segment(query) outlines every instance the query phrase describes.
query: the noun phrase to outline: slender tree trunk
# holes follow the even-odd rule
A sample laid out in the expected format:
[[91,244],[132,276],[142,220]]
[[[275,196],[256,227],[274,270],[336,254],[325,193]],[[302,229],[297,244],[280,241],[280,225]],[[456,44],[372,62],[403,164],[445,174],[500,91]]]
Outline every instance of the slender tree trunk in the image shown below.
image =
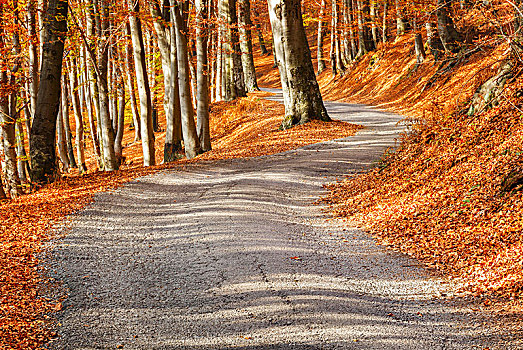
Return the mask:
[[224,98],[229,101],[241,97],[245,97],[246,95],[244,80],[243,69],[241,61],[239,45],[239,38],[237,25],[236,0],[220,0],[220,10],[223,21],[227,26],[224,30],[225,35],[224,38],[225,69],[224,94]]
[[[9,97],[8,92],[6,94],[0,97],[0,124],[3,143],[4,167],[4,171],[7,189],[12,199],[16,198],[21,193],[20,180],[18,170],[16,147],[16,137],[15,133],[16,117],[13,113],[13,109],[10,107],[14,93]],[[6,86],[11,85],[12,82],[8,82],[8,78],[7,73],[4,71],[0,73],[0,82],[2,86]]]
[[129,19],[132,43],[133,44],[135,68],[140,106],[141,137],[142,141],[143,157],[143,162],[144,166],[148,166],[155,165],[154,136],[153,130],[151,93],[148,79],[145,55],[145,51],[142,32],[141,22],[137,15],[139,12],[139,1],[129,0],[129,8],[132,13]]
[[368,51],[366,44],[365,25],[364,10],[362,0],[356,0],[357,8],[358,30],[359,47],[357,56],[360,57],[366,54]]
[[387,28],[388,30],[387,23],[387,18],[388,12],[389,0],[385,0],[383,6],[382,34],[382,42],[385,43],[387,42]]
[[[208,32],[206,22],[208,18],[207,11],[206,0],[196,0],[196,39],[197,61],[197,131],[202,151],[205,152],[211,150],[210,132],[209,125],[209,99],[208,76],[207,36]],[[252,60],[252,44],[251,46],[251,58]],[[253,83],[256,84],[256,79]]]
[[67,18],[68,6],[66,0],[49,0],[47,18],[45,22],[41,70],[35,114],[31,128],[31,138],[30,151],[32,170],[31,178],[33,182],[41,183],[53,180],[56,172],[56,162],[55,143],[56,123],[60,98],[60,86],[65,35],[67,31]]
[[29,85],[30,107],[30,115],[25,116],[29,122],[29,126],[35,112],[39,80],[38,73],[38,59],[39,49],[36,22],[36,15],[35,0],[29,0],[27,3],[27,21],[29,44],[29,60],[28,64],[29,76]]
[[119,99],[119,106],[117,118],[115,142],[115,153],[118,164],[121,165],[123,160],[123,150],[122,143],[124,131],[125,113],[125,85],[122,69],[118,69],[118,75],[117,88]]
[[372,39],[374,44],[374,48],[378,46],[379,39],[378,38],[379,34],[378,33],[377,23],[378,23],[377,9],[378,3],[377,5],[377,0],[370,0],[370,9],[371,25],[371,29]]
[[[135,92],[134,85],[134,69],[132,61],[133,60],[132,53],[132,47],[128,39],[128,43],[126,46],[126,55],[125,55],[127,71],[127,82],[130,98],[131,110],[133,119],[134,131],[135,135],[134,140],[135,142],[141,140],[141,126]],[[130,30],[128,22],[126,28],[126,35],[130,37]]]
[[248,92],[258,91],[260,90],[257,83],[254,61],[253,57],[252,38],[251,30],[252,24],[250,13],[250,0],[239,0],[239,31],[240,37],[241,59],[245,81],[245,87]]
[[69,166],[72,168],[77,168],[76,161],[74,155],[74,150],[72,142],[72,135],[70,126],[69,105],[68,97],[69,95],[67,80],[67,76],[65,75],[61,78],[63,79],[62,86],[62,116],[63,120],[64,136],[66,141],[66,145],[67,153],[69,161]]
[[189,69],[187,41],[185,34],[186,28],[182,14],[181,3],[174,0],[171,3],[174,9],[176,33],[177,53],[178,68],[181,111],[182,130],[186,157],[190,159],[198,155],[201,151],[200,143],[198,138],[194,121],[194,111],[190,92],[191,90],[189,78]]
[[304,29],[301,8],[300,0],[269,0],[269,10],[274,36],[275,49],[278,53],[277,58],[284,93],[285,111],[286,115],[282,124],[282,128],[289,128],[297,124],[302,124],[314,119],[329,121],[330,119],[324,106],[312,63],[310,51]]
[[[182,145],[181,143],[182,139],[181,118],[180,93],[178,81],[179,76],[178,71],[177,45],[176,40],[176,30],[174,26],[170,26],[170,54],[171,76],[170,88],[171,99],[170,97],[171,104],[169,105],[171,118],[166,120],[166,132],[164,150],[164,162],[171,162],[177,159],[181,158]],[[171,6],[171,18],[174,18],[174,7]]]
[[97,77],[100,111],[98,124],[101,131],[101,135],[103,154],[102,158],[105,171],[113,171],[119,169],[114,151],[114,131],[112,127],[109,110],[108,72],[108,49],[107,45],[109,40],[110,33],[109,8],[109,0],[101,0],[101,10],[102,16],[100,20],[100,29],[102,37],[98,50],[98,68],[99,76]]
[[61,108],[60,106],[59,112],[57,118],[57,126],[56,141],[58,152],[59,158],[63,166],[63,172],[66,173],[68,172],[70,167],[69,162],[65,137],[65,133],[63,125],[63,103]]
[[71,95],[73,110],[75,116],[76,138],[76,151],[78,160],[78,164],[79,172],[82,173],[87,170],[85,162],[84,147],[84,125],[79,96],[78,92],[79,88],[77,76],[77,61],[75,57],[70,61],[69,68],[69,73],[71,88]]
[[324,39],[324,21],[326,5],[326,0],[321,0],[320,10],[318,23],[317,36],[317,75],[321,74],[326,67],[323,50],[324,51],[323,45]]

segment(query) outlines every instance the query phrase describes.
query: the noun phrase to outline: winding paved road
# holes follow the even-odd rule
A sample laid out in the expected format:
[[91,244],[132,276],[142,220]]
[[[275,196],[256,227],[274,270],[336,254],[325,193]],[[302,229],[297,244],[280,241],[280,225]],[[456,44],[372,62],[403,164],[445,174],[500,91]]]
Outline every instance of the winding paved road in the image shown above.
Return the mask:
[[359,105],[326,102],[331,117],[367,126],[354,137],[317,144],[272,156],[202,163],[141,178],[117,190],[97,195],[93,204],[73,217],[66,236],[54,243],[50,265],[55,277],[62,281],[68,297],[59,316],[59,338],[49,345],[51,349],[427,349],[476,349],[483,330],[469,325],[467,312],[449,306],[439,298],[450,288],[446,282],[431,275],[413,261],[377,246],[372,239],[356,229],[346,229],[335,222],[326,220],[319,207],[310,204],[324,192],[321,185],[343,175],[358,173],[377,161],[386,148],[394,146],[402,127],[397,125],[400,117]]

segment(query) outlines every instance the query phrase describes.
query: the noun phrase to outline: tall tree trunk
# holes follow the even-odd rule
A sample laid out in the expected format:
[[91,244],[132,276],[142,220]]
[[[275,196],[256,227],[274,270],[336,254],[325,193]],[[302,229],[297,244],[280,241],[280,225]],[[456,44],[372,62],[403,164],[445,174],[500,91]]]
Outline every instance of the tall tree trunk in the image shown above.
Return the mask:
[[[30,171],[28,157],[25,147],[24,122],[18,117],[16,125],[17,147],[18,170],[20,181],[27,182],[30,176]],[[30,118],[31,113],[29,106],[26,105],[24,108],[24,119]]]
[[117,84],[117,90],[119,99],[118,104],[119,102],[118,114],[116,117],[117,121],[115,131],[116,129],[115,144],[115,153],[118,164],[121,165],[123,160],[123,150],[122,143],[124,131],[125,111],[125,85],[123,73],[118,67],[117,72],[118,77]]
[[76,58],[72,58],[69,62],[70,62],[69,67],[70,88],[73,110],[75,117],[76,139],[76,150],[78,161],[78,167],[80,174],[87,170],[85,162],[84,145],[84,125],[79,96],[79,90],[77,68],[77,62]]
[[186,26],[182,14],[181,3],[176,0],[172,0],[171,4],[174,8],[174,12],[176,32],[177,54],[178,68],[181,111],[182,130],[186,157],[190,159],[198,155],[201,151],[200,143],[198,138],[194,121],[194,111],[191,96],[191,90],[189,78],[189,69],[187,39],[185,34],[186,30]]
[[36,15],[35,0],[29,0],[27,3],[27,23],[29,43],[29,60],[28,64],[29,76],[29,85],[30,107],[30,115],[25,116],[29,122],[29,126],[35,112],[39,80],[38,77],[38,59],[39,49],[36,22]]
[[359,46],[358,49],[357,57],[360,57],[366,54],[368,51],[366,43],[365,22],[364,11],[364,7],[362,1],[363,0],[356,0],[357,8],[358,31]]
[[377,10],[378,3],[377,5],[377,0],[370,0],[370,9],[371,29],[372,38],[374,45],[374,47],[377,47],[379,42],[378,35],[378,30],[377,25],[378,21]]
[[63,172],[67,173],[70,167],[66,144],[65,133],[63,123],[63,102],[61,107],[60,107],[57,119],[56,141],[58,152],[59,158],[63,166]]
[[[127,82],[130,98],[131,110],[133,119],[134,131],[135,136],[134,139],[135,142],[141,140],[141,127],[138,108],[137,104],[135,91],[134,86],[134,69],[132,61],[133,60],[132,53],[132,46],[128,39],[126,46],[126,55],[125,55],[127,71]],[[130,30],[128,22],[126,25],[126,35],[130,37]]]
[[[11,96],[11,101],[9,97],[12,93],[6,91],[2,91],[0,99],[0,117],[1,135],[4,159],[4,171],[7,190],[12,198],[16,198],[21,193],[20,180],[18,170],[16,147],[16,137],[15,133],[16,115],[13,115],[13,111],[10,105],[14,96]],[[7,91],[12,82],[8,81],[8,77],[7,72],[3,71],[0,74],[0,83],[2,87],[7,87]]]
[[67,153],[69,161],[69,166],[72,168],[77,168],[76,161],[74,155],[74,149],[72,143],[72,135],[70,126],[69,105],[68,97],[69,95],[67,80],[67,76],[65,75],[61,78],[63,79],[62,84],[62,115],[63,121],[64,135],[66,142]]
[[245,81],[245,87],[248,92],[258,91],[260,90],[257,83],[254,61],[253,57],[252,38],[251,30],[252,24],[250,12],[250,0],[239,0],[239,31],[240,37],[241,59]]
[[[164,150],[164,162],[171,162],[181,157],[182,146],[181,142],[182,140],[181,117],[180,94],[178,79],[179,75],[178,70],[177,45],[176,40],[176,28],[173,26],[170,27],[170,63],[171,71],[170,92],[171,96],[170,98],[171,104],[169,105],[171,118],[166,120],[166,132]],[[171,6],[171,18],[174,18],[174,7]]]
[[102,38],[98,48],[98,70],[99,74],[97,78],[100,111],[98,124],[101,132],[102,148],[102,158],[105,171],[113,171],[119,169],[114,151],[114,131],[112,127],[109,110],[108,72],[108,67],[109,63],[108,58],[108,46],[110,34],[109,7],[109,0],[101,0],[101,11],[102,15],[100,19],[100,29]]
[[301,4],[299,0],[269,0],[269,12],[274,35],[274,42],[277,53],[278,65],[285,97],[285,117],[282,123],[282,128],[289,128],[297,124],[302,124],[314,119],[329,121],[330,119],[324,106],[312,63],[310,51],[303,24],[301,9]]
[[382,42],[385,43],[387,42],[387,28],[388,30],[387,24],[388,8],[389,4],[389,0],[385,0],[383,6],[382,34]]
[[438,26],[438,32],[442,42],[444,48],[446,52],[452,52],[454,53],[459,51],[461,46],[462,38],[460,34],[456,29],[453,21],[450,15],[452,3],[452,0],[437,0],[437,10],[436,10]]
[[236,0],[220,0],[220,11],[222,19],[227,27],[224,30],[224,45],[225,65],[224,98],[229,101],[237,98],[246,96],[245,86],[244,82],[243,69],[241,61],[239,45],[239,37],[237,25]]
[[140,112],[141,132],[143,155],[143,162],[144,166],[148,166],[155,165],[154,136],[153,130],[151,93],[148,79],[141,22],[138,16],[139,10],[139,1],[129,0],[129,7],[131,14],[129,21],[134,54],[134,58],[138,92],[140,103]]
[[42,54],[42,63],[35,114],[31,128],[30,154],[31,158],[31,178],[33,182],[41,183],[53,180],[56,172],[56,162],[55,143],[56,125],[61,91],[60,84],[62,72],[62,61],[65,36],[67,32],[67,19],[68,5],[66,0],[49,0],[48,11],[44,28],[44,40]]
[[[208,69],[207,40],[208,33],[206,21],[208,20],[206,0],[196,0],[196,39],[197,61],[197,131],[201,148],[205,152],[211,150],[210,132],[209,125],[209,104]],[[250,49],[251,49],[250,56],[252,61],[252,43]],[[254,76],[254,84],[257,89],[255,77]]]
[[318,22],[317,35],[317,75],[321,74],[326,67],[324,56],[324,50],[323,46],[324,38],[324,21],[326,5],[326,0],[321,0],[320,10]]

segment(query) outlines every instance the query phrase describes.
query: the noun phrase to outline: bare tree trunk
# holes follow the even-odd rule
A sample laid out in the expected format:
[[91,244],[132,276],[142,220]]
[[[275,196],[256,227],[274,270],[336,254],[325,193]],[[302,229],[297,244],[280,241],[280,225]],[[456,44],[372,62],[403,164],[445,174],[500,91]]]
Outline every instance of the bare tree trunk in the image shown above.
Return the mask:
[[[128,40],[128,44],[126,46],[126,55],[125,55],[127,71],[127,82],[130,98],[132,117],[133,115],[134,134],[135,132],[134,142],[141,140],[141,126],[135,92],[134,85],[134,70],[132,62],[132,47]],[[128,22],[126,28],[126,35],[130,37],[130,30]]]
[[389,0],[385,0],[383,6],[382,34],[382,42],[385,43],[387,42],[387,28],[388,30],[387,23],[387,18],[388,12]]
[[217,27],[218,34],[217,32],[217,40],[216,63],[216,74],[215,101],[221,101],[223,98],[223,79],[222,81],[223,73],[223,29],[219,24]]
[[[14,93],[0,97],[0,123],[3,143],[4,165],[4,169],[7,190],[9,193],[12,199],[17,198],[21,191],[18,169],[16,147],[16,137],[15,133],[16,115],[13,115],[13,109],[11,108],[11,104]],[[4,86],[12,85],[10,81],[9,83],[7,73],[4,71],[0,73],[0,83]]]
[[229,101],[241,97],[245,97],[246,95],[241,58],[238,53],[240,52],[239,45],[239,39],[237,25],[236,4],[236,0],[220,0],[220,11],[223,22],[228,26],[224,30],[224,41],[225,67],[224,98]]
[[72,143],[72,137],[70,125],[69,108],[69,103],[68,98],[69,94],[68,90],[67,77],[65,74],[62,78],[63,79],[62,84],[62,116],[63,120],[64,136],[66,141],[67,153],[69,161],[69,165],[72,169],[77,167],[76,161],[74,155],[74,149]]
[[29,88],[28,90],[30,98],[30,115],[25,116],[29,122],[29,126],[35,112],[39,80],[38,77],[38,57],[39,51],[36,21],[36,15],[35,0],[29,0],[27,3],[27,21],[29,44],[29,68]]
[[318,23],[317,36],[317,75],[321,74],[326,67],[326,65],[323,53],[324,49],[323,47],[324,37],[324,21],[326,5],[326,0],[321,0],[320,10]]
[[377,0],[370,0],[370,8],[371,26],[371,30],[372,38],[374,45],[374,47],[377,47],[379,42],[377,25],[378,19],[376,11],[377,6]]
[[53,181],[56,171],[55,133],[61,90],[60,86],[65,35],[67,31],[67,19],[68,5],[66,0],[49,0],[48,10],[44,28],[44,39],[40,79],[35,113],[31,129],[31,136],[30,153],[32,169],[31,180],[38,183]]
[[71,95],[73,110],[75,116],[76,136],[76,151],[78,160],[78,164],[79,172],[82,173],[87,170],[85,162],[84,147],[84,125],[79,96],[78,93],[79,88],[77,76],[77,62],[76,58],[71,58],[69,66],[69,75],[71,87]]
[[194,121],[194,112],[190,90],[188,53],[187,48],[187,39],[185,35],[186,28],[182,14],[181,3],[176,0],[172,0],[171,4],[174,8],[174,12],[176,32],[177,55],[178,67],[181,111],[182,130],[186,157],[189,159],[196,157],[201,152],[200,143],[198,138]]
[[[196,39],[197,61],[197,131],[202,151],[205,152],[211,150],[210,132],[209,125],[209,99],[208,76],[207,36],[208,32],[206,22],[208,19],[206,1],[204,0],[196,0]],[[251,60],[252,58],[252,44],[251,46]],[[256,84],[255,79],[253,84]]]
[[[178,79],[179,75],[178,70],[177,45],[176,40],[176,30],[174,26],[170,26],[170,56],[171,74],[170,91],[171,97],[170,99],[171,103],[169,107],[172,118],[166,120],[166,132],[164,150],[164,162],[171,162],[181,157],[182,146],[181,142],[182,140],[181,117],[180,94]],[[174,18],[174,7],[170,6],[171,18]]]
[[[21,118],[18,118],[16,124],[16,135],[17,149],[18,171],[19,177],[22,182],[27,182],[30,175],[30,171],[27,153],[25,147],[25,143],[24,126]],[[25,119],[30,118],[30,108],[26,105],[24,108]]]
[[284,93],[285,111],[286,115],[282,124],[282,128],[289,128],[297,124],[302,124],[314,119],[329,121],[330,119],[324,106],[312,63],[310,51],[304,29],[301,10],[301,4],[299,0],[269,0],[269,10],[274,36],[274,42],[277,54],[278,64]]
[[108,70],[108,53],[109,47],[107,47],[110,35],[109,6],[109,0],[101,0],[101,12],[100,27],[102,38],[98,50],[98,68],[99,76],[97,77],[100,111],[98,124],[101,132],[103,154],[102,158],[105,171],[113,171],[119,169],[114,151],[114,132],[109,112]]
[[122,143],[124,131],[125,111],[125,84],[124,80],[123,73],[120,68],[117,71],[119,77],[117,83],[117,88],[119,99],[119,107],[118,111],[116,127],[115,146],[115,153],[118,164],[121,165],[123,160],[123,150]]
[[252,23],[250,13],[250,0],[239,0],[239,31],[240,37],[241,59],[245,81],[245,87],[248,92],[258,91],[260,90],[257,84],[255,68],[253,56],[252,39],[251,29]]
[[67,153],[67,149],[63,124],[63,111],[61,106],[57,118],[56,143],[57,145],[59,158],[63,166],[63,172],[67,173],[70,167]]
[[140,103],[140,112],[141,132],[143,155],[143,162],[144,166],[148,166],[155,165],[154,136],[153,130],[151,93],[148,79],[143,38],[142,31],[141,22],[138,16],[139,10],[139,1],[129,0],[129,7],[131,14],[129,21],[134,53],[134,58],[138,92]]

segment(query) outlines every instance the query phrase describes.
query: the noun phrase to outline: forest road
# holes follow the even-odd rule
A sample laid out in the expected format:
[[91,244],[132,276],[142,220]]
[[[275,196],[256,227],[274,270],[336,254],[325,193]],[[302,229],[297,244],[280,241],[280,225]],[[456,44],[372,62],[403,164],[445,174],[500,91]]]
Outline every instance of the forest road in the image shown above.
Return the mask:
[[354,174],[369,168],[397,138],[404,127],[397,125],[398,116],[360,105],[325,102],[332,118],[366,126],[355,137],[312,145],[284,153],[256,158],[206,162],[142,177],[116,190],[96,195],[94,203],[72,217],[65,236],[52,243],[49,270],[63,285],[67,298],[57,316],[59,337],[47,346],[51,349],[429,349],[477,349],[486,331],[470,322],[467,308],[456,308],[441,299],[453,287],[443,279],[434,276],[414,261],[376,245],[373,239],[356,229],[346,229],[335,221],[327,220],[320,207],[311,204],[326,192],[321,185],[345,174]]

